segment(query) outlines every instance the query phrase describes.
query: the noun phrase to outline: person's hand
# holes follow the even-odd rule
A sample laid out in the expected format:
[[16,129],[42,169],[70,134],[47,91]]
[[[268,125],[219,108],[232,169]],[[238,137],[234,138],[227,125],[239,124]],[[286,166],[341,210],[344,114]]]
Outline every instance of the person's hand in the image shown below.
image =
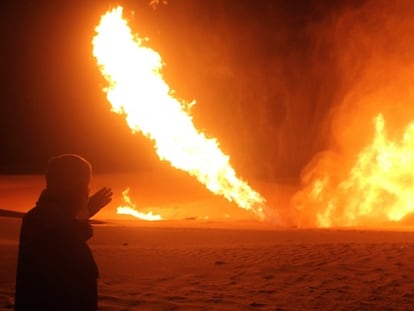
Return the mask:
[[89,198],[88,205],[89,217],[93,217],[96,213],[110,202],[111,202],[113,193],[111,189],[107,187],[103,187],[91,196]]

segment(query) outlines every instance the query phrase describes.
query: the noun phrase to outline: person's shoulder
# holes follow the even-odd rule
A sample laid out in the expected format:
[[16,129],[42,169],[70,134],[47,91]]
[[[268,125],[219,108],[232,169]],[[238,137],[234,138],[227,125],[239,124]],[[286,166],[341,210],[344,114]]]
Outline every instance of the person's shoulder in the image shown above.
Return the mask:
[[24,214],[22,218],[22,222],[25,223],[29,221],[35,217],[36,217],[37,211],[36,207],[34,207],[32,208]]
[[43,232],[48,230],[52,227],[55,226],[60,225],[60,222],[55,220],[55,219],[45,211],[37,206],[28,211],[23,217],[22,220],[22,227],[25,227],[35,229],[36,231]]

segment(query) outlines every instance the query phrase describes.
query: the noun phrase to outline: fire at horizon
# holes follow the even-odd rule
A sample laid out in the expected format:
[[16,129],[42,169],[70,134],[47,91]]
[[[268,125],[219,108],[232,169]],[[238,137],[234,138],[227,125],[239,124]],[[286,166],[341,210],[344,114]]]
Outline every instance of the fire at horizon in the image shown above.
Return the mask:
[[[196,129],[189,111],[195,102],[188,103],[175,98],[169,86],[163,79],[161,72],[163,65],[163,60],[157,52],[146,46],[146,40],[137,35],[133,35],[126,20],[122,16],[123,8],[119,6],[103,15],[99,24],[96,28],[96,35],[93,39],[93,53],[102,74],[109,84],[104,90],[114,112],[125,116],[126,122],[133,133],[140,132],[154,142],[157,155],[162,160],[168,161],[173,167],[187,172],[193,176],[209,190],[237,204],[240,208],[251,211],[262,221],[265,217],[265,199],[245,182],[239,178],[230,164],[230,157],[221,151],[217,139],[208,137],[202,132]],[[137,212],[132,206],[118,208],[118,213],[126,213],[137,217]],[[139,215],[139,218],[151,220],[154,215]],[[124,199],[128,204],[129,196],[124,193]]]
[[343,178],[338,180],[332,169],[317,169],[318,176],[308,181],[305,188],[297,194],[295,198],[298,208],[305,212],[309,209],[318,227],[347,226],[366,226],[374,225],[381,226],[399,222],[414,211],[414,173],[410,168],[414,167],[414,122],[409,123],[403,131],[401,139],[391,139],[387,131],[385,119],[380,112],[373,120],[375,130],[372,142],[360,151],[355,162]]

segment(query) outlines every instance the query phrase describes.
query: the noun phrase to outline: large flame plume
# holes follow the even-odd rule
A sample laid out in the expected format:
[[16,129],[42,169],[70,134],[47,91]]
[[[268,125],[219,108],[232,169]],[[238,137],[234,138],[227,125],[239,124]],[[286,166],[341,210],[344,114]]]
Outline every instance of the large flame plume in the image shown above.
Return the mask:
[[360,152],[355,163],[346,179],[342,181],[335,181],[328,170],[310,183],[310,185],[296,197],[297,203],[315,207],[317,225],[322,227],[341,226],[357,226],[369,224],[383,225],[392,222],[399,221],[414,211],[414,172],[410,168],[414,167],[414,122],[410,123],[403,132],[401,139],[391,139],[388,135],[384,118],[382,114],[378,114],[374,119],[375,132],[373,141]]
[[134,132],[141,132],[147,137],[154,141],[156,151],[160,159],[169,161],[173,167],[188,172],[215,194],[221,195],[230,201],[234,201],[241,208],[252,211],[258,218],[263,219],[265,199],[245,182],[238,177],[229,162],[229,157],[222,152],[216,139],[207,137],[195,128],[191,116],[188,112],[193,103],[185,103],[173,97],[170,88],[163,79],[161,73],[163,62],[159,54],[155,51],[144,45],[145,40],[132,34],[127,22],[122,16],[123,8],[119,6],[103,15],[99,24],[96,28],[96,35],[93,39],[93,52],[101,72],[110,85],[104,89],[114,112],[124,115],[129,127]]
[[414,43],[413,39],[414,23],[412,17],[414,13],[413,1],[366,0],[362,5],[345,9],[324,25],[326,41],[331,47],[331,52],[336,54],[342,81],[338,87],[339,91],[329,115],[329,131],[324,130],[323,134],[328,133],[329,144],[314,157],[302,171],[302,189],[294,195],[293,203],[299,212],[298,226],[340,227],[345,226],[371,227],[412,225],[414,218],[414,197],[413,193],[414,179],[413,169],[414,165],[414,104],[413,80],[414,76]]

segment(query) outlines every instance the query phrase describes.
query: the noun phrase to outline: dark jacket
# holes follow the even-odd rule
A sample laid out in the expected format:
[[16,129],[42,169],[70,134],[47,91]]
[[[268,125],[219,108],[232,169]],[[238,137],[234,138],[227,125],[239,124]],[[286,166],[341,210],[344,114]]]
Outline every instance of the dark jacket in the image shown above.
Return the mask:
[[72,218],[64,217],[59,213],[59,207],[56,202],[51,202],[41,197],[36,206],[24,216],[21,228],[16,281],[15,310],[19,311],[24,310],[97,310],[97,287],[98,269],[86,241],[92,236],[92,228],[88,221],[80,221]]

